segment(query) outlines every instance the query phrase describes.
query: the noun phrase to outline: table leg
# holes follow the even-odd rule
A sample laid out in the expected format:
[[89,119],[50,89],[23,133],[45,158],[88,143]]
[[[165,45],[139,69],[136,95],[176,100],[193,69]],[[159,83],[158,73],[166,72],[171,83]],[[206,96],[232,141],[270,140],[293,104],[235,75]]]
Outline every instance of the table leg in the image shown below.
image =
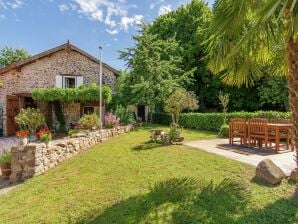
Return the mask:
[[276,146],[275,147],[276,149],[276,153],[278,153],[280,144],[280,131],[278,127],[276,127],[276,129],[275,134],[276,134],[275,138],[275,142]]

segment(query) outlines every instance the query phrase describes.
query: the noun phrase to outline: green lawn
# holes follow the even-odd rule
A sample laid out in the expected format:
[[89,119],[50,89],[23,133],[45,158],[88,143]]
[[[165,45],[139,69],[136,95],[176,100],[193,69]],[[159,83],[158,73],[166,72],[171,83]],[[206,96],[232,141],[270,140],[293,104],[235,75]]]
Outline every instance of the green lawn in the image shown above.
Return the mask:
[[[263,223],[297,223],[298,202],[291,198],[295,187],[285,182],[277,187],[265,186],[252,180],[254,173],[254,168],[240,163],[184,146],[161,146],[156,144],[148,143],[149,127],[109,140],[81,153],[58,166],[44,175],[30,179],[13,191],[0,197],[0,223],[118,223]],[[187,139],[210,138],[215,136],[211,133],[185,130],[184,134]]]

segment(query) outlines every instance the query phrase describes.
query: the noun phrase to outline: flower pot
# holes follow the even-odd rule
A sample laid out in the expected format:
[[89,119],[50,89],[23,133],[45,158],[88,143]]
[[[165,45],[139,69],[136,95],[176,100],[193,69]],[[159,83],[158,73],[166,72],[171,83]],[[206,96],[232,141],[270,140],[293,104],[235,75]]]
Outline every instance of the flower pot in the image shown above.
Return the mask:
[[27,138],[22,138],[21,141],[21,145],[23,145],[24,146],[28,144],[28,138],[26,137]]
[[50,148],[52,146],[52,142],[51,141],[49,142],[45,142],[46,148]]
[[178,137],[174,139],[174,142],[183,142],[184,141],[184,137]]
[[11,164],[2,164],[4,165],[0,165],[0,167],[2,175],[3,176],[7,179],[8,179],[11,173]]

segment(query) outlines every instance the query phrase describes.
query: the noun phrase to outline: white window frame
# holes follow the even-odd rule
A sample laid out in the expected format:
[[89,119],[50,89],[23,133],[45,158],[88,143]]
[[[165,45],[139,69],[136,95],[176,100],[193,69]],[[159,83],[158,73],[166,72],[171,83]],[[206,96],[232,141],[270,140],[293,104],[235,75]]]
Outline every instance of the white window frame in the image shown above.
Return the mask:
[[76,76],[66,76],[62,75],[62,81],[63,79],[62,83],[63,81],[62,85],[63,89],[64,89],[68,88],[66,86],[66,79],[69,78],[76,80],[75,81],[75,87],[73,88],[77,88],[77,80]]

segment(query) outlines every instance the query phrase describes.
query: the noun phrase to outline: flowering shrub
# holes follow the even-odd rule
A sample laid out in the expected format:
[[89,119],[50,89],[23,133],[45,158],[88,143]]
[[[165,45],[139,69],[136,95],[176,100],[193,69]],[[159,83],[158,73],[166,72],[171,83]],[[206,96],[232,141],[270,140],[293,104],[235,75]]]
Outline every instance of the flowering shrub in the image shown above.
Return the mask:
[[111,114],[113,113],[107,113],[109,114],[105,115],[104,119],[105,125],[107,128],[112,128],[118,125],[119,124],[119,120],[116,115]]
[[80,125],[79,127],[83,129],[87,129],[92,130],[92,129],[97,127],[99,123],[99,119],[97,115],[95,114],[87,114],[89,115],[84,115],[79,121],[79,125]]
[[36,135],[37,138],[41,141],[47,143],[51,141],[52,139],[52,134],[49,130],[43,129],[39,131]]
[[26,138],[28,136],[29,132],[28,130],[20,130],[22,131],[17,131],[16,134],[16,136],[23,138]]

